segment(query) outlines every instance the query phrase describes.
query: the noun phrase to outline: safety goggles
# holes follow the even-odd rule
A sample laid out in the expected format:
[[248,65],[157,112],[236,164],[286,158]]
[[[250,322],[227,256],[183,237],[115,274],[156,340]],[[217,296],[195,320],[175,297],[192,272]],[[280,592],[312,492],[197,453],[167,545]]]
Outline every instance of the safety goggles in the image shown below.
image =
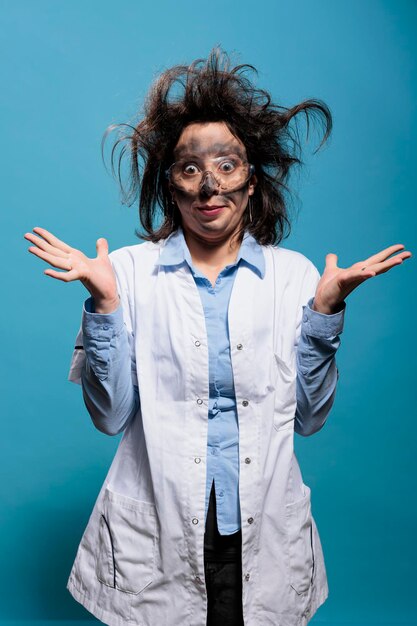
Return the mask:
[[230,193],[239,189],[247,183],[253,174],[255,170],[254,166],[236,155],[225,155],[209,159],[211,169],[202,169],[196,161],[188,159],[180,160],[172,164],[165,172],[166,176],[172,185],[181,190],[187,193],[195,195],[205,191]]

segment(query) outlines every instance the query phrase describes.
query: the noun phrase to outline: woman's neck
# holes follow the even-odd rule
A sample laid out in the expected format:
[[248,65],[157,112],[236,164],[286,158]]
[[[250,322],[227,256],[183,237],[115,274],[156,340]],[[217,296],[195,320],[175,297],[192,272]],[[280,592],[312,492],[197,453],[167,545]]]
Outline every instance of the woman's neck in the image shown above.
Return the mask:
[[233,235],[224,240],[211,242],[206,240],[202,240],[196,237],[191,233],[184,231],[184,237],[191,255],[193,263],[204,263],[211,266],[216,267],[221,265],[225,266],[234,261],[240,248],[241,242]]
[[241,243],[235,236],[231,236],[227,240],[215,242],[202,241],[191,234],[184,231],[184,235],[191,257],[193,264],[214,283],[216,278],[223,268],[235,262]]

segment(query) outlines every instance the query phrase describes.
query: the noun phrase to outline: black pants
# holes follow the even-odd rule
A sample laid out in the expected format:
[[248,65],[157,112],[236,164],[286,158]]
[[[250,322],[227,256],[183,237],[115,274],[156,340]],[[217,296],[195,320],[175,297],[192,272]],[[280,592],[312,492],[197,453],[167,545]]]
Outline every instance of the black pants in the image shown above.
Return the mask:
[[231,535],[220,535],[217,525],[216,506],[214,486],[214,481],[211,490],[204,539],[204,555],[205,575],[208,603],[207,626],[243,626],[242,603],[242,576],[241,553],[241,530]]

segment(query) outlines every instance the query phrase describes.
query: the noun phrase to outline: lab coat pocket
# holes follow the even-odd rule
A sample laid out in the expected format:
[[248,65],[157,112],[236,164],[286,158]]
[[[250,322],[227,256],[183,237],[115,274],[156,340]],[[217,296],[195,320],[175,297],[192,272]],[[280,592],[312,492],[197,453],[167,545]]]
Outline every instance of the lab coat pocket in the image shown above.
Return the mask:
[[127,593],[136,594],[140,592],[152,582],[155,558],[156,528],[156,519],[155,506],[151,503],[143,502],[115,492],[107,487],[104,494],[100,515],[96,557],[96,574],[99,581],[108,586]]
[[305,493],[301,499],[286,505],[286,524],[288,544],[289,560],[289,580],[291,585],[298,594],[306,592],[311,586],[314,574],[313,528],[311,510],[311,489],[306,485],[304,485]]
[[274,425],[275,430],[286,429],[292,427],[294,422],[296,406],[296,376],[295,357],[291,362],[283,360],[278,354],[274,353],[275,371],[276,378],[275,383]]

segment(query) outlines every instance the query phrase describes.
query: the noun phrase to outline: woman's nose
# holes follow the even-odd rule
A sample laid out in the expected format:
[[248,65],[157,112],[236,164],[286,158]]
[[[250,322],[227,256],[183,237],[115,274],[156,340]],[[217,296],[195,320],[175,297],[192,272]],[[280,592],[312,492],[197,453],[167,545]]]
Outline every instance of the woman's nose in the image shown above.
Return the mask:
[[200,193],[207,196],[211,196],[217,192],[218,188],[218,183],[211,171],[206,171],[203,176],[200,186]]

